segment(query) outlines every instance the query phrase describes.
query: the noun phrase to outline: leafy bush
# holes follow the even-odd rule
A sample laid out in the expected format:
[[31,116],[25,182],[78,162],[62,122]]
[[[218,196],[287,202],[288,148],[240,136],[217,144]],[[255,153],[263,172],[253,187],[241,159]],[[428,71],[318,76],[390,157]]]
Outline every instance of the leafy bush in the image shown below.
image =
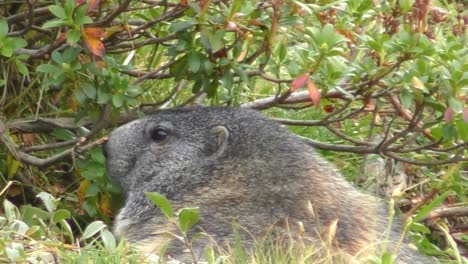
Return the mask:
[[[48,236],[52,240],[75,244],[81,228],[98,218],[109,223],[122,200],[118,187],[108,181],[105,174],[105,162],[99,148],[111,128],[139,117],[157,108],[199,104],[250,107],[261,110],[303,136],[307,143],[321,150],[344,171],[349,179],[365,187],[379,183],[376,176],[363,173],[360,166],[376,166],[386,173],[389,190],[383,195],[396,192],[401,196],[399,206],[408,219],[413,216],[410,228],[418,246],[429,254],[460,260],[462,252],[468,251],[463,226],[467,216],[468,82],[467,21],[466,4],[462,1],[433,1],[411,0],[387,1],[278,1],[211,1],[133,1],[67,0],[51,2],[39,1],[8,1],[0,3],[0,141],[1,198],[4,202],[4,227],[16,222],[12,229],[21,234]],[[24,259],[25,243],[13,241],[9,246],[2,245],[5,260]],[[42,210],[36,195],[50,202]],[[395,186],[399,174],[405,178]],[[13,204],[25,215],[17,219],[18,210]]]

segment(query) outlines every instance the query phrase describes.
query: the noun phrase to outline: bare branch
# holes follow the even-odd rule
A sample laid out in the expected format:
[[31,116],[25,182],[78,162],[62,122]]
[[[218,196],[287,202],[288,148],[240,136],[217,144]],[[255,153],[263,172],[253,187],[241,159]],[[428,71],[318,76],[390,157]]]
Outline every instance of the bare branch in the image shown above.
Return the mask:
[[152,38],[148,39],[138,42],[135,43],[131,42],[125,42],[110,46],[107,47],[107,52],[110,53],[121,53],[136,49],[146,45],[156,44],[160,44],[171,40],[175,40],[179,38],[179,34],[175,33],[162,37],[158,38]]
[[115,9],[108,15],[103,19],[92,24],[95,27],[100,27],[108,25],[110,22],[120,14],[125,11],[131,2],[131,0],[126,0],[122,2],[124,3],[119,3],[119,6]]
[[464,206],[461,206],[457,207],[453,207],[437,208],[430,212],[426,217],[421,220],[423,221],[427,221],[432,220],[443,217],[445,218],[452,217],[467,217],[468,215],[468,207]]

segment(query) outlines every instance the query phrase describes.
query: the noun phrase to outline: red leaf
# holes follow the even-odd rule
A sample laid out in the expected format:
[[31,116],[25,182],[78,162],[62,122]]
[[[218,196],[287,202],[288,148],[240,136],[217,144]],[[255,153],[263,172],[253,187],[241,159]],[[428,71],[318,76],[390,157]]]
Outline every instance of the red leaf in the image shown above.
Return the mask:
[[291,89],[293,92],[299,89],[300,88],[304,87],[309,80],[309,74],[307,73],[302,75],[301,75],[295,78],[292,82]]
[[94,9],[100,4],[101,0],[90,0],[88,3],[88,5],[86,11],[88,13]]
[[334,112],[334,107],[331,105],[329,104],[324,107],[325,112],[330,113]]
[[181,4],[182,7],[184,7],[188,6],[188,0],[181,0],[180,4]]
[[56,44],[58,44],[62,43],[66,40],[67,34],[67,32],[64,32],[60,34],[60,35],[56,40]]
[[468,108],[464,108],[463,110],[463,114],[461,115],[463,115],[463,119],[465,123],[468,123]]
[[85,28],[83,32],[82,33],[85,44],[92,54],[99,57],[102,57],[105,51],[105,48],[103,43],[101,42],[100,37],[104,36],[105,32],[102,28]]
[[316,107],[318,109],[319,104],[320,102],[321,94],[320,92],[313,81],[311,80],[310,79],[307,83],[308,93],[309,91],[309,96]]
[[455,113],[453,109],[449,107],[449,108],[446,109],[444,113],[444,120],[448,122],[452,122],[454,120],[455,114]]

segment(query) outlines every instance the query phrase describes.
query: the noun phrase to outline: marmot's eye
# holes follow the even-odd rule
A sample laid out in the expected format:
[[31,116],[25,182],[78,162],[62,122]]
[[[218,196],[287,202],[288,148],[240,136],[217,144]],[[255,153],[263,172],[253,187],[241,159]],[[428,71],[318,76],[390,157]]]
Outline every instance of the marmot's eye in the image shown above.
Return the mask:
[[155,128],[151,130],[149,134],[151,138],[152,139],[157,142],[161,142],[165,140],[168,136],[168,132],[165,129],[161,128]]

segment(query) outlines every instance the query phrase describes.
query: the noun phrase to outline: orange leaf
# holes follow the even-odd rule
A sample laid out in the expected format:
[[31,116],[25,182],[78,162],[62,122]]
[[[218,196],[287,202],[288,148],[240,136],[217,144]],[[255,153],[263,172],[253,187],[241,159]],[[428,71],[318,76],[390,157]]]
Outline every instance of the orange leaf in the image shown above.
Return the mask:
[[91,37],[97,38],[101,38],[105,36],[106,34],[105,30],[103,28],[95,27],[89,27],[84,29],[86,35],[87,35]]
[[321,97],[321,93],[320,92],[313,81],[311,80],[310,79],[307,83],[308,93],[309,91],[309,96],[316,108],[318,108],[320,101]]
[[[83,35],[83,39],[85,43],[85,44],[92,54],[99,57],[102,57],[105,51],[105,49],[104,45],[96,35],[100,35],[101,31],[97,28],[88,28],[84,30]],[[89,31],[91,35],[88,34],[88,30]],[[102,34],[104,34],[103,31]]]
[[106,66],[105,62],[101,60],[97,60],[95,63],[98,68],[100,69],[104,69]]
[[184,7],[188,6],[188,0],[181,0],[180,4],[182,4],[180,5]]
[[307,73],[302,75],[301,75],[295,78],[292,82],[291,89],[293,92],[299,89],[300,88],[304,87],[309,80],[309,74]]
[[88,3],[88,5],[86,11],[88,13],[94,9],[100,4],[101,0],[90,0]]

